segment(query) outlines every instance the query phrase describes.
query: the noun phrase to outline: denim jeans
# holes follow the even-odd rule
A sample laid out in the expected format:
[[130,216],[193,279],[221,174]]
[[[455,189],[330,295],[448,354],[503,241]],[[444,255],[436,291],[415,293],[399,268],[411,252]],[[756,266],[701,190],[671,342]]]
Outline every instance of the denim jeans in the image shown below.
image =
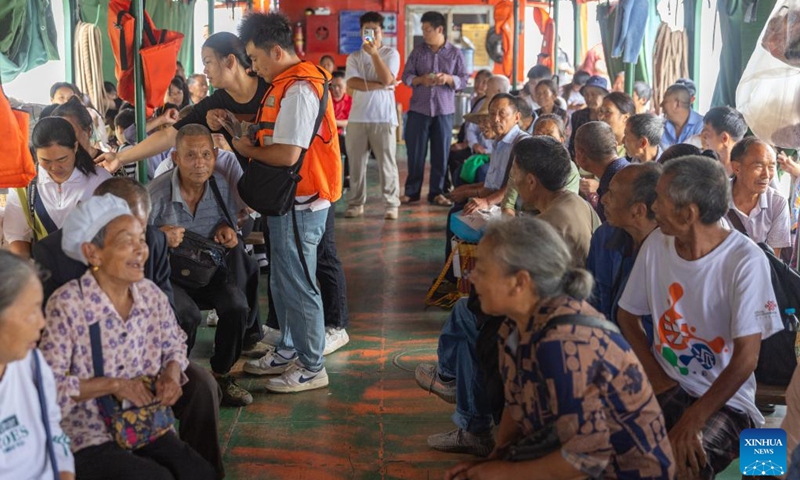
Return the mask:
[[438,369],[443,376],[456,379],[456,410],[452,417],[453,422],[460,428],[474,434],[489,433],[493,424],[493,414],[478,362],[476,347],[478,332],[476,316],[467,308],[467,297],[457,301],[440,334],[438,346]]
[[[306,277],[297,248],[293,226],[292,213],[281,216],[272,216],[267,218],[269,229],[271,270],[270,285],[281,333],[279,348],[283,350],[294,350],[298,354],[300,363],[309,370],[316,371],[322,368],[325,339],[323,308],[319,289],[311,285]],[[317,249],[324,234],[328,212],[328,208],[315,211],[308,209],[295,212],[304,257],[312,280],[316,279],[317,263]]]

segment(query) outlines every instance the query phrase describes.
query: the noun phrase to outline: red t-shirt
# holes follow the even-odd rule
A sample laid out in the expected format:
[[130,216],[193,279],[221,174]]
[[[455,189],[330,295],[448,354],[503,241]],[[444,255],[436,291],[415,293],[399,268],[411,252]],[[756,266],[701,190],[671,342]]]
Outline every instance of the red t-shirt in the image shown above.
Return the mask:
[[[333,99],[333,102],[336,120],[348,120],[352,105],[352,97],[346,94],[339,100]],[[343,135],[344,129],[342,128],[338,128],[338,133]]]

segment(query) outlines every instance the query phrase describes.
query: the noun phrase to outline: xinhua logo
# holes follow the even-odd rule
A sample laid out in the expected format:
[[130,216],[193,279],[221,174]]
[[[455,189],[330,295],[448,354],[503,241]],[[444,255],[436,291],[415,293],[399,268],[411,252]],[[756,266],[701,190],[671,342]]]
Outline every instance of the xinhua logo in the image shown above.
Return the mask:
[[782,429],[745,429],[740,436],[740,470],[743,475],[756,476],[780,476],[785,474],[787,470],[787,459],[786,432]]

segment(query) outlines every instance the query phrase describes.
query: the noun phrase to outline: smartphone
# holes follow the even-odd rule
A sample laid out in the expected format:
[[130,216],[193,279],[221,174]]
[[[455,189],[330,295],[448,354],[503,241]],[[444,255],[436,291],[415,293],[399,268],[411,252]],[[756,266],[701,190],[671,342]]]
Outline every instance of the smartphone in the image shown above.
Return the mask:
[[373,29],[364,29],[363,32],[363,38],[364,42],[370,43],[374,43],[375,39],[375,30]]

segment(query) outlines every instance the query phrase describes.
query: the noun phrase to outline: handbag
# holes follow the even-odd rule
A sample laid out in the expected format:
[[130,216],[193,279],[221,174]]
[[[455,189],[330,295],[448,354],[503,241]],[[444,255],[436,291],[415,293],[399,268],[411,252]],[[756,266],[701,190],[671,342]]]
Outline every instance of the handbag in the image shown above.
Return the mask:
[[[264,216],[283,216],[294,208],[297,186],[302,178],[299,174],[308,148],[302,150],[297,162],[293,166],[283,167],[277,167],[251,160],[237,184],[240,196],[247,205]],[[319,130],[327,108],[329,88],[328,83],[323,82],[323,92],[309,147],[312,143]]]
[[[106,395],[96,399],[102,418],[118,446],[127,450],[136,450],[149,444],[173,430],[175,419],[172,409],[157,402],[145,406],[125,408],[111,395]],[[100,321],[89,326],[94,373],[96,377],[104,377],[102,346],[100,334]],[[145,376],[140,378],[154,394],[156,379],[150,376]]]
[[[213,279],[220,267],[224,267],[227,249],[222,245],[194,232],[185,230],[183,240],[179,246],[170,249],[169,260],[171,272],[170,277],[171,281],[181,287],[192,290],[207,286]],[[231,225],[235,225],[222,199],[213,174],[209,179],[209,183],[215,198]]]

